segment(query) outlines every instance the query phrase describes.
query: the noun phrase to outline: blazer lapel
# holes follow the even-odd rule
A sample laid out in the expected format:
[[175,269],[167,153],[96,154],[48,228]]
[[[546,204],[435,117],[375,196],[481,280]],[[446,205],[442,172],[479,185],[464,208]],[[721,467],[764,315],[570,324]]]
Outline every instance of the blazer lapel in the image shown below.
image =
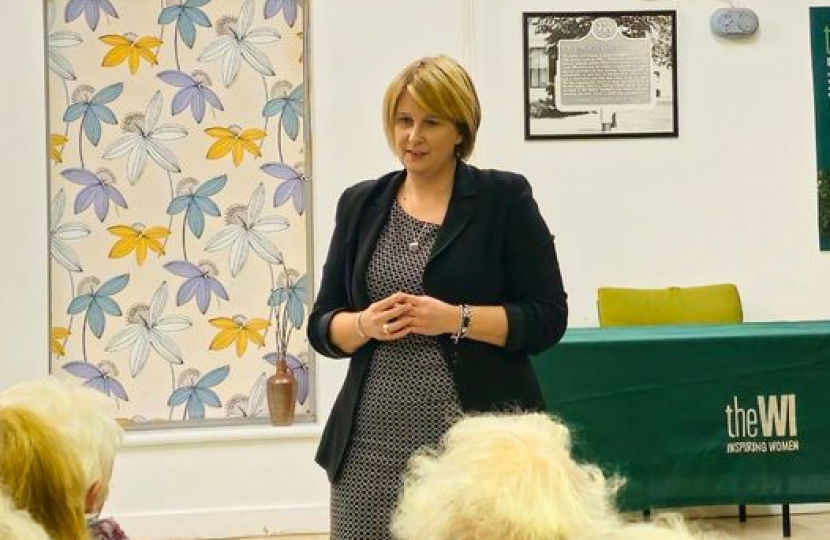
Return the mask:
[[474,213],[475,207],[474,203],[478,190],[472,167],[459,160],[456,168],[453,189],[444,222],[439,231],[430,256],[429,261],[434,259],[450,245],[466,226]]
[[352,276],[351,289],[354,293],[354,299],[357,306],[362,309],[370,304],[366,282],[366,276],[369,262],[372,255],[381,231],[388,218],[393,200],[405,176],[404,171],[399,171],[385,182],[380,182],[375,193],[371,194],[357,223],[356,236],[356,247],[354,269]]

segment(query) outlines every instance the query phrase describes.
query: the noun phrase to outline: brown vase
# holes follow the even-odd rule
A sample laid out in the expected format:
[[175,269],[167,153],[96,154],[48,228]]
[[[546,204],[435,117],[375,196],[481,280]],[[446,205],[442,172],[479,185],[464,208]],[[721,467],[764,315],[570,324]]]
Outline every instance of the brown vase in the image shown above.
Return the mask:
[[295,378],[288,366],[284,358],[277,359],[276,372],[267,379],[266,385],[270,419],[271,424],[277,426],[291,425],[294,419],[297,389],[297,383]]

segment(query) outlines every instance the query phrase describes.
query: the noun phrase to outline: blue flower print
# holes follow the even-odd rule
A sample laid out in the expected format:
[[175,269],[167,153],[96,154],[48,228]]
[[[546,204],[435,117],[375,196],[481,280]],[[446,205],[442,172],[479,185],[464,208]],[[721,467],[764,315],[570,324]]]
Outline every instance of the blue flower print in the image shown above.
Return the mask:
[[123,83],[116,83],[102,89],[87,99],[86,92],[75,91],[74,95],[78,96],[79,101],[69,106],[63,116],[63,122],[73,122],[82,118],[82,130],[93,145],[97,146],[101,138],[101,121],[112,125],[117,124],[116,116],[106,105],[119,97],[123,90]]
[[289,93],[278,96],[268,101],[263,108],[262,115],[267,118],[276,116],[280,116],[280,124],[284,128],[286,133],[292,140],[296,140],[299,133],[299,119],[303,117],[303,84],[300,84]]
[[175,215],[185,211],[185,218],[191,231],[197,238],[201,238],[204,228],[205,221],[204,214],[215,216],[220,216],[221,212],[217,205],[210,197],[218,193],[225,185],[227,181],[227,175],[221,175],[206,182],[190,193],[177,196],[170,203],[167,209],[168,215]]
[[[101,338],[106,326],[106,314],[113,316],[121,316],[122,312],[118,304],[110,297],[124,289],[128,283],[130,278],[129,274],[123,274],[106,281],[96,289],[94,283],[88,292],[76,296],[70,303],[66,312],[72,316],[86,311],[85,320],[96,337]],[[79,283],[79,289],[84,289]]]
[[268,19],[273,17],[282,10],[286,23],[291,27],[293,27],[296,21],[299,3],[299,0],[267,0],[264,6],[264,18]]
[[131,278],[128,274],[123,274],[106,281],[101,285],[99,280],[93,276],[86,277],[79,283],[77,289],[79,293],[70,303],[67,309],[67,313],[73,316],[85,311],[81,340],[81,346],[84,362],[88,362],[86,340],[86,332],[88,327],[96,337],[100,339],[106,327],[106,315],[115,316],[121,316],[122,312],[119,306],[111,297],[124,289]]
[[199,8],[209,3],[212,0],[188,0],[182,4],[169,5],[163,9],[158,18],[158,23],[162,25],[166,25],[176,21],[176,29],[183,42],[192,49],[195,42],[196,34],[196,25],[208,28],[212,26],[210,20],[204,12]]
[[211,388],[223,382],[229,373],[229,366],[225,365],[209,372],[194,383],[182,385],[171,393],[167,403],[171,408],[186,403],[183,419],[203,419],[205,415],[205,405],[213,407],[222,407],[221,401],[217,394]]
[[118,14],[115,8],[109,0],[70,0],[65,9],[65,21],[70,22],[76,19],[83,13],[85,16],[87,24],[92,31],[96,31],[100,18],[100,11],[102,10],[107,14],[118,19]]
[[125,401],[129,400],[127,393],[124,387],[113,375],[117,375],[117,370],[114,365],[109,362],[103,362],[98,366],[86,362],[74,361],[66,364],[62,366],[64,370],[73,375],[85,380],[83,386],[92,388],[108,396],[113,396],[118,399]]
[[296,274],[295,270],[280,275],[280,285],[272,291],[267,302],[269,306],[278,307],[284,303],[286,304],[285,310],[289,320],[296,329],[299,329],[304,319],[305,309],[308,298],[308,278],[307,274],[294,281],[292,279]]
[[281,163],[275,162],[261,165],[261,170],[267,174],[284,181],[276,188],[273,204],[275,208],[284,204],[291,198],[295,209],[301,216],[305,208],[305,185],[307,178],[299,171],[299,167],[293,168]]
[[173,86],[180,88],[172,100],[171,109],[174,116],[182,112],[189,106],[194,119],[200,124],[203,120],[207,103],[216,110],[224,110],[223,105],[214,91],[209,88],[210,80],[205,73],[197,70],[192,76],[178,70],[164,70],[157,75],[161,80]]
[[76,197],[74,207],[75,214],[79,214],[91,206],[93,206],[96,215],[102,223],[107,218],[110,202],[124,209],[128,208],[126,200],[117,188],[112,185],[112,173],[106,169],[99,170],[97,174],[83,168],[71,168],[61,171],[61,175],[71,182],[84,186]]
[[215,273],[211,267],[206,261],[198,266],[187,261],[171,261],[164,265],[165,269],[176,275],[186,279],[179,289],[177,295],[177,306],[183,305],[195,296],[197,306],[201,313],[205,314],[210,306],[212,293],[225,300],[229,300],[228,294],[224,286],[210,274]]

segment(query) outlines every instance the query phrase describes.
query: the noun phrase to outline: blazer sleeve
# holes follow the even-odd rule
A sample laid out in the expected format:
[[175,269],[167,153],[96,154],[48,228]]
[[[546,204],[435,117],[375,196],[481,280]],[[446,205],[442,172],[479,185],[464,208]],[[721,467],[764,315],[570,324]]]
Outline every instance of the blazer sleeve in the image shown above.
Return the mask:
[[505,349],[508,354],[536,354],[556,344],[561,338],[567,326],[568,308],[553,237],[540,213],[529,183],[523,176],[515,175],[505,198],[508,204],[507,230],[505,252],[508,286],[508,300],[503,304],[507,314],[508,326]]
[[335,227],[331,240],[326,260],[323,267],[321,283],[316,299],[308,320],[307,333],[310,344],[317,352],[331,358],[342,358],[350,356],[330,340],[329,328],[332,318],[339,312],[348,309],[347,280],[346,266],[347,262],[349,241],[346,220],[346,214],[349,207],[350,190],[346,190],[339,199],[335,215]]

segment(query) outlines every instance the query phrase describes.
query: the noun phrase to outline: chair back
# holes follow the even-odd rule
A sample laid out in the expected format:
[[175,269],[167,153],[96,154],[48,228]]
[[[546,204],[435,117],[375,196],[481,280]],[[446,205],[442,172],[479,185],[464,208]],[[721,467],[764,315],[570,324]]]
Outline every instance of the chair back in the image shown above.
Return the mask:
[[598,305],[599,323],[600,327],[638,325],[698,324],[739,323],[744,321],[740,297],[737,288],[733,283],[689,287],[671,287],[659,289],[644,289],[609,287],[599,287],[598,292]]

